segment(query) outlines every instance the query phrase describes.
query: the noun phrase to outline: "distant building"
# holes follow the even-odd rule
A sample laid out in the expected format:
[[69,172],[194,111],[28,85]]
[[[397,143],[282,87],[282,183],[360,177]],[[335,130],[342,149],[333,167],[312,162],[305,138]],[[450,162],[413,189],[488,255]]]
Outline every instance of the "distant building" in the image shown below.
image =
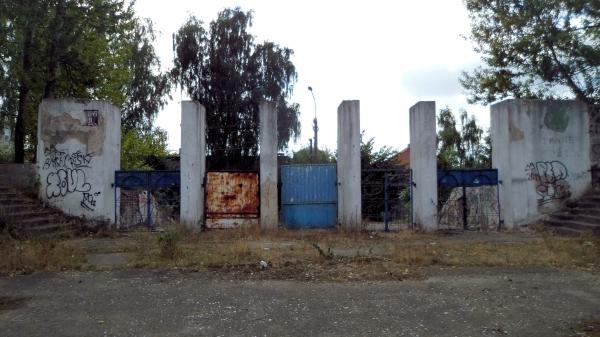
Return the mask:
[[399,166],[404,166],[405,168],[409,168],[410,166],[410,143],[405,149],[399,152],[393,160],[393,164]]

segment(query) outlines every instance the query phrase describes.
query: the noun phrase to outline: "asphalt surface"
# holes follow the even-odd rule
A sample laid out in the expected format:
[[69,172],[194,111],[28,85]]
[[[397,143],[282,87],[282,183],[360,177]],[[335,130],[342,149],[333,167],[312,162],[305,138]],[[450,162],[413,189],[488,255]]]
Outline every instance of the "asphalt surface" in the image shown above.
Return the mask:
[[184,273],[176,271],[153,271],[131,270],[107,272],[73,272],[54,274],[40,274],[0,279],[0,297],[13,299],[13,305],[0,306],[0,336],[294,336],[569,336],[568,327],[582,319],[600,316],[600,275],[574,271],[541,269],[478,269],[436,270],[428,279],[397,282],[326,283],[318,282],[227,280],[208,273]]

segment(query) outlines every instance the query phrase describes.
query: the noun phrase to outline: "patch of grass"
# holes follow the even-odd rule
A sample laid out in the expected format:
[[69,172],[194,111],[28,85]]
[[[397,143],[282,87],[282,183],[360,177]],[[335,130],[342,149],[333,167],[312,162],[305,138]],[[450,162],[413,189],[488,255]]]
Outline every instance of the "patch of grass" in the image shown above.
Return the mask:
[[50,238],[34,240],[18,240],[3,236],[0,240],[0,271],[0,275],[6,275],[29,274],[38,271],[54,271],[80,269],[85,261],[85,258],[81,251],[59,240]]
[[[246,278],[303,279],[309,280],[403,279],[423,276],[423,268],[434,265],[464,267],[526,267],[531,266],[576,267],[595,271],[600,269],[600,239],[595,237],[567,238],[549,235],[544,237],[528,237],[518,233],[498,234],[492,238],[464,236],[446,236],[438,234],[423,234],[410,232],[390,233],[342,233],[334,231],[297,231],[279,230],[263,232],[256,228],[194,232],[184,228],[175,228],[181,239],[176,256],[170,259],[157,242],[155,233],[137,233],[138,243],[133,266],[145,268],[189,268],[195,270],[211,270]],[[259,261],[268,262],[269,268],[260,268]],[[347,254],[353,251],[357,254]]]
[[403,241],[403,242],[417,240],[438,238],[439,236],[435,234],[429,234],[417,233],[409,230],[389,233],[377,232],[347,232],[335,230],[291,230],[280,228],[274,230],[264,231],[257,226],[252,227],[220,230],[211,230],[204,232],[191,235],[192,240],[208,242],[232,242],[237,240],[260,241],[258,240],[275,242],[290,241],[317,242],[321,245],[353,245],[394,240]]
[[554,236],[546,236],[540,241],[511,243],[473,242],[436,242],[436,244],[426,244],[409,246],[403,245],[396,245],[391,247],[391,256],[392,260],[402,265],[413,266],[427,266],[436,265],[466,267],[478,266],[483,267],[539,266],[568,267],[599,268],[597,264],[600,259],[600,239],[591,237],[569,238]]

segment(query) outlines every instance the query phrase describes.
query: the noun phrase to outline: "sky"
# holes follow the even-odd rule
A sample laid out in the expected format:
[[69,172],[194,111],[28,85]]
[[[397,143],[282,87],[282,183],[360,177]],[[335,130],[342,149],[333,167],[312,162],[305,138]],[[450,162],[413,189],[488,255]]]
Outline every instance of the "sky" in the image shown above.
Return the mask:
[[[302,132],[299,140],[290,142],[290,150],[296,150],[307,145],[313,135],[312,126],[315,110],[309,86],[313,87],[319,128],[319,147],[325,146],[331,150],[337,149],[337,108],[343,100],[360,100],[361,128],[369,139],[374,136],[376,147],[387,146],[401,150],[409,144],[409,108],[419,101],[436,100],[436,109],[449,107],[457,114],[461,108],[476,116],[479,124],[487,128],[489,124],[489,107],[469,105],[458,80],[462,71],[472,69],[481,63],[480,58],[473,50],[471,42],[464,38],[469,32],[468,14],[461,0],[362,1],[266,0],[168,0],[138,0],[135,7],[138,15],[152,20],[158,33],[155,46],[164,70],[173,66],[172,34],[193,14],[207,24],[217,17],[217,13],[226,8],[236,7],[253,11],[253,26],[249,29],[258,42],[268,40],[294,50],[293,62],[299,77],[290,101],[300,103]],[[166,107],[159,113],[156,124],[169,132],[169,150],[178,151],[181,143],[180,125],[181,101],[189,98],[178,88]]]

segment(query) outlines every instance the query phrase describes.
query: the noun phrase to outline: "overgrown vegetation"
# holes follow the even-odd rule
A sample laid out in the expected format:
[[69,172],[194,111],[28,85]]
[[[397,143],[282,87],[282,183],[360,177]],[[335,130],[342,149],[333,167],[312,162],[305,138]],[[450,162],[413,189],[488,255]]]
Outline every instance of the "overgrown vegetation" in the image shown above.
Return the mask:
[[470,95],[468,99],[472,102],[488,103],[509,97],[518,98],[562,98],[566,96],[574,97],[591,106],[600,103],[600,2],[585,0],[505,1],[483,0],[465,0],[471,23],[470,39],[474,42],[475,51],[481,54],[485,66],[464,74],[461,82]]
[[168,137],[166,131],[158,127],[153,127],[150,131],[145,131],[132,128],[123,130],[121,144],[121,169],[126,170],[138,170],[153,169],[149,162],[153,158],[162,158],[170,154],[167,148],[168,144]]
[[49,271],[76,270],[81,268],[85,261],[85,256],[80,250],[75,248],[64,241],[53,238],[30,240],[20,240],[14,239],[4,234],[0,236],[0,269],[0,275],[10,275],[29,274],[38,271]]
[[364,129],[361,134],[361,145],[360,149],[361,153],[361,168],[364,169],[389,168],[396,165],[394,162],[395,159],[398,154],[397,150],[391,147],[384,146],[375,151],[375,138],[373,137],[365,141]]
[[[567,267],[600,272],[600,240],[595,237],[567,238],[548,235],[540,237],[532,237],[528,240],[512,241],[509,233],[505,240],[493,241],[468,238],[461,240],[438,235],[407,232],[384,234],[356,233],[351,234],[326,231],[301,232],[282,230],[264,233],[257,229],[237,229],[239,230],[214,231],[198,234],[190,234],[185,229],[177,246],[179,251],[174,258],[165,258],[163,244],[158,242],[150,233],[139,235],[133,266],[147,268],[175,267],[196,270],[209,270],[237,277],[280,278],[327,280],[370,279],[402,279],[424,276],[427,267]],[[260,261],[267,263],[268,268],[261,268]]]
[[39,104],[43,98],[55,98],[72,97],[87,99],[106,99],[122,109],[122,125],[128,129],[149,130],[158,111],[165,101],[169,88],[168,76],[160,72],[160,62],[153,48],[154,32],[151,21],[136,17],[132,2],[127,0],[23,0],[23,1],[0,1],[0,117],[7,125],[14,126],[15,162],[19,163],[34,157],[37,140],[37,113]]
[[457,127],[457,122],[452,111],[448,107],[440,110],[437,118],[438,128],[437,140],[438,144],[437,159],[438,168],[444,169],[463,168],[491,168],[491,139],[490,134],[479,127],[474,116],[469,116],[465,110],[460,111],[460,128]]
[[211,156],[213,161],[234,162],[244,157],[255,156],[258,152],[258,108],[261,101],[266,99],[276,103],[278,128],[278,149],[285,149],[290,139],[295,139],[300,135],[299,105],[289,102],[297,76],[295,67],[291,60],[293,54],[292,50],[268,41],[257,43],[255,37],[249,31],[253,19],[251,11],[246,12],[237,7],[220,11],[217,18],[207,25],[192,15],[173,36],[174,67],[171,73],[173,80],[186,91],[190,97],[200,102],[206,107],[207,139],[207,155]]
[[531,242],[509,243],[476,242],[464,243],[439,243],[435,244],[410,246],[395,245],[392,249],[392,259],[401,264],[409,266],[429,266],[433,265],[463,267],[526,267],[536,266],[545,267],[573,267],[594,268],[598,270],[597,260],[600,256],[600,241],[591,237],[586,237],[574,239],[551,236],[545,236],[543,240]]
[[[96,269],[86,264],[85,253],[101,254],[120,253],[130,257],[129,267],[142,268],[171,268],[214,272],[225,277],[318,280],[372,280],[418,278],[425,276],[429,267],[550,267],[575,268],[600,273],[600,237],[588,237],[568,238],[549,235],[497,234],[492,241],[486,236],[460,238],[433,234],[421,234],[407,231],[396,233],[340,233],[332,231],[297,231],[279,230],[266,233],[257,228],[226,230],[197,233],[181,227],[175,227],[164,233],[134,232],[122,237],[111,235],[100,244],[82,244],[86,239],[63,240],[56,238],[33,240],[17,240],[0,235],[0,275],[24,274],[40,271],[78,270],[84,268]],[[118,244],[111,245],[111,240],[118,240]]]
[[322,164],[335,163],[336,161],[335,155],[332,151],[327,148],[321,148],[317,149],[316,154],[313,154],[313,150],[309,145],[294,152],[290,163],[297,164]]
[[179,245],[178,247],[179,240],[179,236],[178,232],[174,230],[170,230],[158,236],[158,243],[160,251],[159,255],[164,258],[171,259],[171,260],[176,258],[179,252]]

